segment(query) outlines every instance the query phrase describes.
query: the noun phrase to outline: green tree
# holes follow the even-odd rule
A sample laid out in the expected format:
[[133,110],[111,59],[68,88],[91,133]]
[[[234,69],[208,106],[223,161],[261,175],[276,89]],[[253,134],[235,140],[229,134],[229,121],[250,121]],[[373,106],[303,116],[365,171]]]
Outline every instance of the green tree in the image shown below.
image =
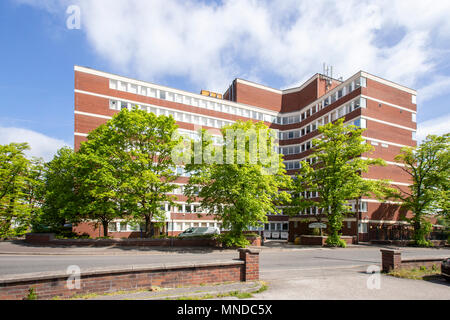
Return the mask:
[[26,158],[24,152],[30,148],[27,143],[11,143],[7,145],[0,145],[0,237],[5,238],[19,234],[26,231],[27,211],[23,201],[25,184],[29,162]]
[[[369,168],[374,165],[380,166],[385,165],[383,159],[364,159],[360,156],[373,150],[372,146],[365,143],[362,134],[365,130],[353,125],[344,125],[342,118],[334,123],[329,123],[318,128],[321,137],[312,140],[313,152],[307,161],[302,161],[300,170],[294,182],[293,193],[295,197],[290,208],[286,209],[287,213],[294,215],[298,214],[307,207],[316,206],[320,211],[316,218],[320,221],[326,217],[330,233],[327,239],[327,244],[331,246],[345,246],[345,242],[339,238],[345,216],[351,214],[350,200],[357,199],[363,196],[372,195],[382,198],[388,189],[388,181],[367,180],[362,177],[361,173],[368,172]],[[305,191],[318,192],[318,198],[309,199],[302,196]]]
[[44,161],[42,158],[32,158],[29,162],[25,176],[23,190],[23,202],[25,206],[28,211],[27,218],[27,226],[32,226],[35,221],[38,221],[42,213],[42,208],[44,199],[45,189],[45,173],[46,169]]
[[441,136],[430,135],[418,147],[406,147],[402,148],[401,153],[395,159],[403,164],[400,168],[409,175],[412,183],[408,190],[400,189],[396,197],[402,201],[402,206],[406,209],[412,211],[413,216],[410,220],[414,228],[414,240],[417,245],[424,246],[430,245],[426,238],[431,230],[429,221],[425,218],[427,214],[437,214],[448,215],[449,201],[450,154],[450,134],[448,133]]
[[81,217],[78,213],[79,203],[75,190],[77,161],[77,155],[70,147],[64,147],[59,149],[52,160],[45,165],[44,176],[44,186],[42,212],[37,220],[34,227],[38,230],[43,226],[48,227],[57,232],[63,228],[64,224],[69,223],[75,223],[80,222]]
[[191,172],[189,183],[185,188],[185,193],[191,201],[199,199],[202,208],[211,214],[215,215],[217,220],[222,221],[224,228],[230,230],[223,239],[225,245],[244,246],[249,244],[243,233],[251,226],[260,226],[267,221],[267,215],[280,213],[276,205],[289,201],[290,197],[288,193],[280,190],[289,186],[290,178],[285,175],[285,171],[281,156],[275,150],[274,139],[270,138],[268,129],[262,122],[258,123],[237,121],[233,124],[222,128],[223,143],[215,146],[210,135],[202,130],[200,141],[192,142],[193,150],[190,163],[186,165],[187,170]]
[[123,181],[120,169],[121,161],[118,157],[114,155],[115,146],[112,141],[113,137],[113,132],[109,129],[111,119],[108,123],[102,125],[91,131],[86,142],[82,143],[76,157],[75,186],[75,193],[78,206],[79,216],[83,221],[90,222],[95,222],[99,224],[103,227],[103,235],[108,237],[108,227],[110,222],[123,216],[122,208],[123,200],[123,195],[120,188]]
[[111,155],[119,161],[116,168],[120,174],[121,182],[119,188],[123,198],[124,207],[134,220],[144,223],[146,237],[152,235],[154,226],[160,226],[164,224],[165,218],[165,211],[161,208],[166,204],[172,204],[176,197],[170,194],[178,187],[174,182],[178,177],[172,157],[172,153],[180,141],[176,133],[178,128],[172,116],[156,115],[133,107],[131,111],[124,109],[111,120],[107,125],[111,148]]
[[153,223],[160,223],[164,221],[165,213],[161,208],[165,203],[172,203],[174,198],[169,194],[178,187],[173,182],[178,177],[171,157],[172,151],[178,143],[177,139],[172,139],[177,129],[173,116],[157,116],[152,113],[148,113],[135,107],[130,112],[127,108],[116,114],[113,118],[90,133],[88,137],[88,141],[83,143],[78,153],[77,192],[82,203],[83,215],[87,218],[100,221],[103,226],[105,236],[107,235],[108,223],[117,218],[124,218],[145,223],[145,235],[150,237],[153,227]]

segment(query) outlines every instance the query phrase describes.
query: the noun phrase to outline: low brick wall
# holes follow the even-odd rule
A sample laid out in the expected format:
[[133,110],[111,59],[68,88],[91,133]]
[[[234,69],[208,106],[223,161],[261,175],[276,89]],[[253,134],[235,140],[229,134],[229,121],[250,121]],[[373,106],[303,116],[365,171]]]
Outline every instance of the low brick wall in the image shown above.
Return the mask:
[[55,233],[27,233],[25,237],[25,241],[29,243],[42,244],[49,243],[54,240]]
[[[323,236],[305,235],[301,235],[300,238],[300,244],[305,245],[314,245],[325,246],[326,244],[327,236]],[[354,238],[350,236],[341,236],[341,239],[345,241],[347,245],[355,243],[354,242]]]
[[402,259],[401,254],[401,250],[395,249],[381,249],[382,259],[382,272],[388,272],[394,270],[409,268],[417,268],[423,266],[430,268],[434,265],[440,266],[441,262],[447,258],[439,257],[411,258]]
[[259,280],[259,250],[249,249],[239,249],[239,260],[233,260],[205,263],[138,266],[95,269],[80,272],[79,286],[70,290],[70,286],[78,284],[73,279],[73,275],[69,275],[63,272],[51,272],[15,275],[8,275],[0,277],[0,300],[22,300],[28,295],[29,289],[33,287],[38,299],[50,299],[54,297],[67,298],[80,294],[112,292],[122,290],[148,289],[152,286],[167,287],[174,287],[182,285],[190,285]]
[[[25,236],[25,242],[32,244],[48,244],[60,246],[134,246],[157,247],[219,247],[220,245],[216,240],[212,239],[190,238],[180,239],[147,239],[143,238],[111,239],[55,239],[54,234],[48,233],[44,234],[34,233],[30,233]],[[261,241],[260,237],[248,237],[251,246],[261,246]]]

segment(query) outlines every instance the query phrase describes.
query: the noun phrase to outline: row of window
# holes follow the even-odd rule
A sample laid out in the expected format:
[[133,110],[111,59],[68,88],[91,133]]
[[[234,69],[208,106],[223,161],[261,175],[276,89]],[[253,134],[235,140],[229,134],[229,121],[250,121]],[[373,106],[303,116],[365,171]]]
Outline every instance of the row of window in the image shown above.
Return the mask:
[[189,228],[194,227],[215,227],[221,229],[219,230],[224,230],[222,229],[222,225],[221,223],[213,222],[168,222],[168,231],[183,231]]
[[312,147],[312,141],[309,141],[298,145],[286,147],[280,147],[280,150],[283,155],[299,154],[308,150]]
[[231,114],[271,123],[275,121],[276,117],[269,114],[238,107],[227,104],[220,100],[220,102],[216,102],[193,97],[172,92],[138,85],[118,80],[114,80],[110,79],[110,88],[113,89],[132,93],[174,102],[181,103],[183,104]]
[[289,227],[289,226],[288,222],[271,222],[273,223],[268,223],[264,225],[264,230],[267,231],[288,231]]
[[285,164],[286,170],[290,170],[299,169],[301,168],[301,161],[304,161],[310,164],[312,164],[319,160],[318,159],[317,157],[311,157],[309,158],[305,158],[293,161],[288,161],[282,162]]
[[304,120],[331,104],[348,94],[356,89],[360,87],[366,87],[366,77],[360,77],[338,90],[337,90],[325,98],[321,100],[315,105],[309,108],[305,111],[300,114],[283,117],[277,117],[277,123],[282,125],[289,124],[298,123]]
[[[308,150],[312,147],[312,141],[308,141],[298,145],[292,145],[284,147],[279,148],[280,152],[278,153],[282,153],[284,155],[299,154],[304,152]],[[357,126],[361,128],[366,128],[366,120],[364,119],[358,118],[349,122],[348,123],[348,124]]]
[[285,132],[279,132],[279,140],[286,140],[299,138],[312,132],[316,130],[319,126],[324,125],[332,121],[334,121],[359,108],[366,108],[366,98],[357,98],[339,108],[328,113],[314,122],[307,125],[300,129],[293,130]]
[[[320,213],[321,211],[318,207],[314,206],[307,208],[302,211],[299,212],[300,215],[304,214],[305,215],[316,215]],[[359,212],[367,212],[368,208],[368,203],[365,201],[361,201],[359,204]],[[356,212],[356,204],[352,203],[351,206],[351,210],[352,212]]]
[[[168,226],[168,231],[183,231],[191,227],[216,227],[222,230],[222,224],[217,222],[167,222]],[[118,222],[111,222],[108,226],[109,232],[127,232],[140,231],[145,229],[145,225],[140,225],[136,223]]]
[[[138,107],[143,110],[147,112],[151,112],[158,116],[160,115],[171,116],[177,121],[196,124],[220,129],[221,128],[226,125],[232,124],[234,121],[221,120],[199,115],[192,114],[180,111],[176,111],[154,106],[140,104]],[[121,110],[125,108],[131,110],[133,104],[126,102],[118,100],[110,100],[110,109],[117,110]]]

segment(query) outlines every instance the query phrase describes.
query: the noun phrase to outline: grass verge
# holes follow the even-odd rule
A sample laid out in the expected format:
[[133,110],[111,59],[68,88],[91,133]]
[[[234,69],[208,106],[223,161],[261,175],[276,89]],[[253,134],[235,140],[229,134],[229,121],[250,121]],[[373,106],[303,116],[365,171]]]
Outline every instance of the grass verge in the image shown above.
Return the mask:
[[404,269],[393,270],[386,274],[388,274],[388,275],[400,278],[412,279],[417,280],[426,280],[431,276],[435,276],[440,275],[440,266],[434,265],[433,267],[429,268],[422,266],[418,268]]

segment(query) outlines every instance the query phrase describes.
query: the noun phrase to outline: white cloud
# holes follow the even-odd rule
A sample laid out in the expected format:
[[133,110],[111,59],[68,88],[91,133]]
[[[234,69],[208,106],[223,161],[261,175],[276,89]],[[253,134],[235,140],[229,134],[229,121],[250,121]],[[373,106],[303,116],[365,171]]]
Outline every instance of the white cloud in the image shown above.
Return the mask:
[[423,87],[418,90],[418,103],[422,103],[433,98],[446,94],[450,91],[450,76],[437,76],[433,78],[431,83]]
[[8,144],[13,142],[20,143],[26,142],[30,145],[31,149],[26,152],[27,157],[42,157],[46,161],[50,161],[58,149],[65,146],[71,146],[63,140],[56,139],[45,135],[38,132],[26,129],[13,127],[0,127],[0,144]]
[[426,137],[426,136],[430,134],[435,135],[442,135],[450,132],[450,112],[449,114],[435,118],[419,123],[417,127],[417,136],[418,142],[423,141]]
[[[123,1],[119,0],[65,0],[59,1],[15,0],[24,3],[33,4],[53,12],[58,4],[62,15],[66,6],[75,3],[81,6],[81,27],[93,49],[112,66],[114,71],[128,75],[135,74],[144,79],[159,82],[169,76],[180,78],[202,88],[220,91],[224,90],[234,77],[240,77],[270,85],[283,87],[300,83],[321,70],[323,61],[332,64],[337,76],[348,77],[361,69],[414,88],[421,87],[439,77],[439,66],[447,60],[450,50],[450,1],[396,0],[363,1],[359,0],[335,1],[328,0],[316,1],[305,0],[261,1],[225,0],[219,4],[204,1],[136,0]],[[268,74],[276,76],[282,83],[272,84]],[[399,29],[403,34],[397,39]],[[380,29],[384,36],[379,39]]]

